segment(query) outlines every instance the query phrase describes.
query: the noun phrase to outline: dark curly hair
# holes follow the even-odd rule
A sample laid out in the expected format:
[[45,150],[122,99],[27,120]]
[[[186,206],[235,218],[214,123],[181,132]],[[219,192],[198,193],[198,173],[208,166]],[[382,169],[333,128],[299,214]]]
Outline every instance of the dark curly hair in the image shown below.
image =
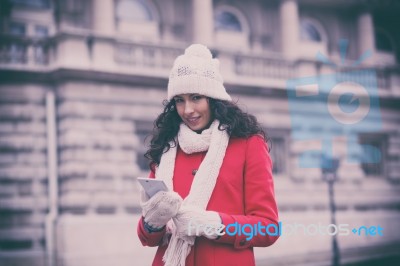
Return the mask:
[[[219,129],[222,130],[221,126],[226,124],[226,129],[230,137],[237,138],[246,138],[258,134],[262,136],[267,143],[269,138],[257,120],[255,116],[242,111],[237,104],[232,102],[208,98],[212,115],[212,119],[218,119],[220,122]],[[159,115],[155,121],[149,148],[144,156],[150,160],[150,166],[152,169],[155,165],[159,165],[162,154],[171,148],[176,146],[175,138],[179,130],[180,124],[182,121],[176,110],[174,98],[170,101],[165,100],[163,103],[164,107],[163,112]],[[173,146],[169,145],[172,141]]]

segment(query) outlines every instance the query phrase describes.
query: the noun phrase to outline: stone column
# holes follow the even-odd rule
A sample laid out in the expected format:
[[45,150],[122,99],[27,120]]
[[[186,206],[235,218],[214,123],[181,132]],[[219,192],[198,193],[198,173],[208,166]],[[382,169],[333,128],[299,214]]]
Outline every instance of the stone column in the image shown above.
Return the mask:
[[213,0],[193,0],[192,4],[193,24],[193,43],[201,43],[207,45],[212,45],[213,41],[214,30],[213,11]]
[[92,1],[93,5],[93,30],[97,33],[99,33],[107,35],[113,34],[115,30],[115,13],[114,0],[95,0],[97,1]]
[[90,46],[87,41],[87,46],[91,61],[92,67],[99,68],[103,69],[113,67],[115,62],[113,57],[114,55],[114,48],[113,44],[109,40],[102,38],[97,38],[97,36],[112,36],[116,33],[115,14],[115,5],[118,1],[110,0],[92,0],[93,8],[93,27],[94,37]]
[[251,4],[253,5],[249,5],[250,11],[253,15],[252,16],[252,21],[254,22],[254,26],[252,31],[250,33],[251,46],[253,51],[256,52],[263,52],[263,46],[262,39],[265,34],[264,29],[265,25],[264,23],[266,22],[261,13],[260,8],[260,4]]
[[360,56],[368,50],[372,51],[372,56],[365,60],[364,63],[373,63],[373,58],[375,55],[375,43],[374,30],[373,19],[371,13],[367,11],[364,11],[359,15],[358,20],[358,44],[359,56]]
[[299,48],[299,22],[298,5],[296,0],[281,0],[280,11],[281,36],[281,42],[282,52],[285,57],[293,59],[297,56],[297,52]]
[[258,36],[260,35],[256,36],[252,36],[251,41],[252,39],[252,48],[254,52],[261,52],[263,51],[262,36]]
[[172,4],[166,4],[166,5],[162,7],[164,15],[166,16],[166,20],[162,23],[162,36],[163,40],[167,42],[171,42],[175,41],[174,29],[175,17],[177,15],[175,11],[175,6]]

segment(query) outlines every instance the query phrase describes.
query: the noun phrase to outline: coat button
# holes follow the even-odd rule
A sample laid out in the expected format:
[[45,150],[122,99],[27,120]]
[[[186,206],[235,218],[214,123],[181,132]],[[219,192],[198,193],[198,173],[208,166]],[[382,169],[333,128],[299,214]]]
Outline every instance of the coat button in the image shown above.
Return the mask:
[[198,169],[194,169],[192,172],[193,177],[196,173],[197,173]]
[[244,239],[242,239],[239,243],[240,246],[244,246],[246,244],[246,240]]

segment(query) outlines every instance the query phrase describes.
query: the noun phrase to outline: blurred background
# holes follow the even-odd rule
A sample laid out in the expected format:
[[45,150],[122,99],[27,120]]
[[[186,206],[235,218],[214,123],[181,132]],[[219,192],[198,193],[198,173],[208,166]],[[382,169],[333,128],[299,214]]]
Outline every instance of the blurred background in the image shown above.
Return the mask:
[[[162,0],[0,0],[0,265],[76,266],[85,265],[150,265],[156,249],[141,246],[136,233],[136,225],[140,215],[136,177],[148,175],[147,162],[143,156],[146,149],[145,138],[152,130],[154,118],[163,110],[169,71],[175,58],[191,43],[207,44],[219,59],[227,90],[243,109],[255,115],[265,128],[271,140],[276,195],[282,223],[330,224],[333,216],[336,223],[349,224],[349,229],[361,226],[379,226],[383,228],[383,236],[367,232],[336,236],[336,249],[331,235],[296,235],[282,237],[272,247],[255,249],[257,265],[400,265],[400,63],[400,0],[386,0]],[[318,167],[302,168],[298,158],[306,151],[322,149],[318,139],[298,140],[294,138],[292,120],[294,113],[308,121],[333,121],[331,116],[321,115],[317,106],[327,106],[326,102],[311,102],[291,111],[287,83],[303,77],[315,78],[372,69],[369,74],[357,76],[363,86],[375,89],[376,93],[368,96],[379,100],[379,115],[371,119],[371,131],[360,132],[356,141],[376,148],[363,151],[366,158],[379,157],[374,163],[349,163],[346,159],[347,136],[333,129],[329,134],[335,137],[332,141],[333,155],[340,162],[336,171],[324,174]],[[332,210],[327,179],[335,179],[333,200],[336,208]],[[326,129],[318,126],[318,122],[310,129],[316,136],[327,135]],[[330,63],[324,65],[316,56],[318,52]],[[337,44],[346,39],[346,49]],[[369,50],[371,57],[362,57]]]

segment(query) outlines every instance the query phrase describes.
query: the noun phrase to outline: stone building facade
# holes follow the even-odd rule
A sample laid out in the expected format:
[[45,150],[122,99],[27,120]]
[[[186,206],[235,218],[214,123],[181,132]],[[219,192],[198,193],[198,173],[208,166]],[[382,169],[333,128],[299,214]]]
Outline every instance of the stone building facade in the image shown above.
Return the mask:
[[[267,131],[272,143],[276,192],[281,221],[293,224],[330,224],[330,216],[327,185],[321,177],[321,168],[300,168],[300,156],[308,149],[322,149],[318,140],[298,141],[293,136],[293,115],[290,110],[288,81],[304,77],[321,77],[371,69],[374,75],[358,75],[357,81],[377,89],[377,94],[370,96],[380,100],[380,117],[375,117],[371,123],[381,126],[372,132],[360,132],[357,141],[374,146],[381,156],[378,163],[347,163],[347,139],[339,134],[333,141],[333,155],[339,158],[338,181],[335,185],[336,222],[357,226],[380,226],[384,228],[383,237],[369,234],[337,236],[343,264],[366,260],[399,258],[400,234],[397,229],[400,219],[400,38],[398,31],[400,5],[395,1],[267,0],[163,0],[6,0],[0,2],[0,255],[0,265],[149,265],[155,249],[140,247],[136,234],[136,223],[140,216],[136,177],[148,175],[147,162],[143,159],[145,136],[151,131],[155,117],[162,111],[162,102],[165,98],[169,71],[174,59],[188,44],[196,42],[207,44],[219,59],[227,90],[243,109],[256,115]],[[329,264],[332,257],[330,235],[305,236],[301,234],[283,237],[272,247],[255,249],[258,265],[276,265]],[[329,118],[318,113],[317,106],[327,104],[314,102],[305,108],[296,110],[296,114],[312,121],[323,121]],[[327,132],[317,126],[313,131],[320,135]],[[371,56],[362,58],[368,50]],[[365,151],[367,157],[375,156]]]

